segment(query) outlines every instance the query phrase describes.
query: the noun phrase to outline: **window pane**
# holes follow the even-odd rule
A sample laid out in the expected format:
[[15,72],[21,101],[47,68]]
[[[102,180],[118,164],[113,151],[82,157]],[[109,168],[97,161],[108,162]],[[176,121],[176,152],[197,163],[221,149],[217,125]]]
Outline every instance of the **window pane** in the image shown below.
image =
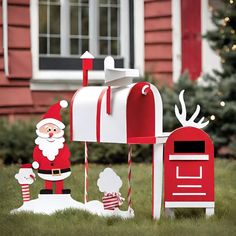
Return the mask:
[[39,5],[39,33],[45,33],[46,35],[47,31],[47,6],[45,5]]
[[100,40],[100,54],[103,55],[107,55],[108,53],[108,41],[106,40]]
[[108,12],[107,8],[103,7],[100,7],[100,36],[106,36],[108,35],[107,28],[107,16]]
[[110,0],[110,3],[113,4],[119,4],[119,1],[117,0]]
[[82,39],[82,50],[81,54],[84,53],[84,52],[89,50],[88,46],[89,48],[88,39]]
[[50,41],[50,54],[60,54],[60,38],[52,38],[51,36]]
[[88,0],[81,0],[81,3],[88,4]]
[[78,3],[79,0],[70,0],[70,3]]
[[82,25],[82,35],[88,35],[89,28],[88,21],[88,7],[82,7],[82,23],[81,21]]
[[60,6],[50,5],[50,33],[53,34],[60,34]]
[[116,37],[117,37],[118,33],[117,34],[118,30],[118,8],[113,7],[112,9],[111,7],[111,36]]
[[108,4],[109,0],[100,0],[100,4]]
[[70,53],[73,55],[78,55],[79,54],[78,51],[79,51],[78,48],[78,39],[71,39],[70,42],[71,46]]
[[78,7],[76,6],[71,6],[70,9],[70,28],[71,26],[70,33],[72,35],[78,35]]
[[111,40],[111,55],[118,55],[119,54],[118,51],[118,41],[116,40]]
[[42,54],[47,54],[47,37],[40,37],[39,40],[39,53]]

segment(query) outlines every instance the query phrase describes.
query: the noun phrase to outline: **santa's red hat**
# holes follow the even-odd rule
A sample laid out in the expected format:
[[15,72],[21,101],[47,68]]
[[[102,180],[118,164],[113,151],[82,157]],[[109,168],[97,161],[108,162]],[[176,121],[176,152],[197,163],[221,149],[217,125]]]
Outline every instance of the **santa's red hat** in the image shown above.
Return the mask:
[[53,124],[57,126],[61,129],[64,129],[65,127],[66,126],[62,123],[62,119],[60,114],[61,108],[65,108],[69,105],[68,104],[66,100],[62,100],[58,102],[50,107],[48,111],[44,114],[43,118],[36,126],[38,130],[41,126],[42,126],[49,123]]
[[27,168],[32,168],[32,165],[30,164],[22,164],[20,168],[22,169],[23,168],[29,169]]

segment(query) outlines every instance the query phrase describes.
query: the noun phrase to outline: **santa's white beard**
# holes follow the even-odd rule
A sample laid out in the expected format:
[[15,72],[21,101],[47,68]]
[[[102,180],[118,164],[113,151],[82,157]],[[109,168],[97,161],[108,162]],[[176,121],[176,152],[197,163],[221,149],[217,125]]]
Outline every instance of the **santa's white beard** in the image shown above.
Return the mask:
[[63,144],[65,141],[64,137],[57,138],[53,138],[54,141],[52,142],[48,141],[48,139],[46,138],[38,137],[35,139],[35,143],[39,146],[39,148],[42,152],[45,157],[49,159],[47,160],[53,161],[58,154],[59,153],[59,149],[63,148],[64,145]]

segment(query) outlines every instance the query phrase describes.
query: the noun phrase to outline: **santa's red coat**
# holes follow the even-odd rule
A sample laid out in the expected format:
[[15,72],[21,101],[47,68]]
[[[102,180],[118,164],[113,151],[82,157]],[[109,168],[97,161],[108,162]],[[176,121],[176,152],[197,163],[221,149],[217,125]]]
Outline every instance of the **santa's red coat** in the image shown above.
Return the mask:
[[48,158],[43,155],[41,150],[39,149],[38,145],[34,148],[33,155],[33,160],[39,163],[39,170],[44,170],[61,169],[65,169],[70,168],[70,161],[69,159],[71,155],[69,150],[65,142],[63,148],[59,149],[59,153],[58,154],[53,161],[48,160]]

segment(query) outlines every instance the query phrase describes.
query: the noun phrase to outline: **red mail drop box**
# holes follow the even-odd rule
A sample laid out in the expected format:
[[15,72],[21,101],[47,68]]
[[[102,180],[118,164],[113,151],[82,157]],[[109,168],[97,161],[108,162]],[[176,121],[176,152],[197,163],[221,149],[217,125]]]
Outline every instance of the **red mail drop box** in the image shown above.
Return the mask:
[[192,127],[182,127],[172,132],[166,142],[164,154],[164,194],[165,208],[190,207],[212,208],[214,212],[214,149],[212,141],[206,133],[200,129]]

